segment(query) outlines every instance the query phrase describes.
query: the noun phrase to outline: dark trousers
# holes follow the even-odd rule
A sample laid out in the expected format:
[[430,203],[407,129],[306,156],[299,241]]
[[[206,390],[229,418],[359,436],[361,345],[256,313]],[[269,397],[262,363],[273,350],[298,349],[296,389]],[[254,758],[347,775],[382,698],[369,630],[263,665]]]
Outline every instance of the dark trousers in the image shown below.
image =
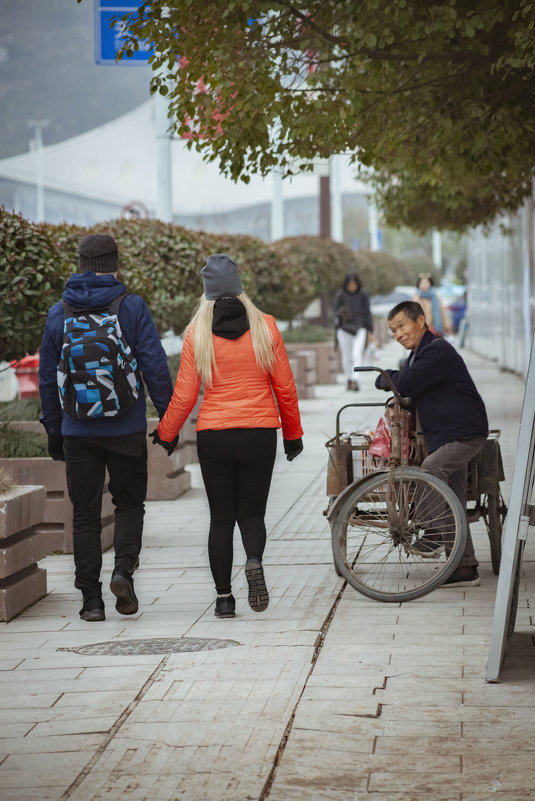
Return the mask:
[[116,566],[132,571],[136,564],[141,547],[145,499],[147,488],[147,450],[145,441],[139,455],[124,454],[107,448],[90,440],[77,437],[64,437],[64,448],[68,491],[73,507],[73,536],[75,571],[75,586],[81,590],[85,600],[101,595],[100,573],[102,564],[101,523],[102,493],[107,469],[109,477],[109,488],[115,510],[114,545]]
[[[486,441],[486,437],[478,437],[471,440],[449,442],[427,456],[421,465],[422,469],[439,478],[451,487],[461,502],[465,511],[467,504],[467,471],[469,461],[481,451]],[[469,525],[467,525],[467,540],[464,552],[458,566],[477,567],[478,563],[475,553]]]
[[201,470],[210,508],[210,524],[208,548],[210,565],[217,593],[227,593],[231,592],[231,577],[233,558],[233,532],[237,521],[247,558],[257,557],[261,562],[266,540],[266,530],[264,520],[276,451],[276,430],[271,428],[205,430],[197,432],[197,448]]

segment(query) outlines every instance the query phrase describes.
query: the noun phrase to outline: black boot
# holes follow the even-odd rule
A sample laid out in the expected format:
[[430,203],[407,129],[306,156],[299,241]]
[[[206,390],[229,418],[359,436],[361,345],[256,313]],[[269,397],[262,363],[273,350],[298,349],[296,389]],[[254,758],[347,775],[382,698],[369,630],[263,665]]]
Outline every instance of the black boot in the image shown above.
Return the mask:
[[138,609],[138,600],[134,591],[134,585],[132,575],[125,569],[117,566],[114,570],[110,584],[110,590],[117,597],[116,609],[120,614],[127,615],[131,615],[137,613]]
[[82,619],[88,622],[96,622],[105,620],[105,609],[102,597],[94,597],[92,598],[84,599],[83,606],[79,613],[81,618]]

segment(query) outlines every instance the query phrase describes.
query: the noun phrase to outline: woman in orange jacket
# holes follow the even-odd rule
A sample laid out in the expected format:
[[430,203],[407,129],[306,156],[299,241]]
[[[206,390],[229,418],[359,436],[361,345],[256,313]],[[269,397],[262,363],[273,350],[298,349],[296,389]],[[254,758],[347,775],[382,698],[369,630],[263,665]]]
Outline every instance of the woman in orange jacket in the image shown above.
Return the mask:
[[295,384],[281,335],[272,316],[261,313],[243,291],[236,263],[225,254],[215,254],[208,257],[207,264],[201,271],[204,283],[204,295],[185,333],[179,371],[170,404],[154,435],[154,440],[171,452],[178,441],[178,434],[194,406],[201,386],[204,381],[204,396],[197,419],[197,448],[202,475],[210,506],[209,559],[217,594],[215,615],[219,617],[235,617],[235,604],[231,584],[234,526],[238,523],[246,556],[245,572],[249,589],[248,601],[252,609],[259,612],[267,608],[269,597],[262,566],[262,558],[266,540],[265,513],[276,450],[276,429],[282,427],[284,449],[289,462],[302,452],[302,431]]

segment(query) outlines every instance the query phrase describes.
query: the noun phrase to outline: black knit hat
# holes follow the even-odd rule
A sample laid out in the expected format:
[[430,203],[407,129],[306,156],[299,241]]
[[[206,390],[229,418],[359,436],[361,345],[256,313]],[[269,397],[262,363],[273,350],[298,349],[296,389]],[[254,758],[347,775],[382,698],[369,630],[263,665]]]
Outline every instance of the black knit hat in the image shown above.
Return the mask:
[[89,271],[97,273],[117,272],[119,265],[117,244],[112,236],[100,234],[91,234],[83,238],[78,247],[79,261],[79,272],[81,273]]

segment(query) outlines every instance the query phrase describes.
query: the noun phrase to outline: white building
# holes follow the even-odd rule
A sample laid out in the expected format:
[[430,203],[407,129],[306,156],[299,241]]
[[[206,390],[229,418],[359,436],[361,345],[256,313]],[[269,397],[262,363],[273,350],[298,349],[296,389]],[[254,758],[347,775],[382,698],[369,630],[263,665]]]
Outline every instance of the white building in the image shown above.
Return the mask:
[[[157,141],[155,103],[153,98],[132,111],[101,127],[62,142],[0,161],[0,203],[32,220],[37,218],[36,184],[41,180],[44,192],[44,219],[50,223],[65,222],[87,225],[121,216],[131,203],[155,218],[157,205]],[[251,234],[270,240],[270,223],[274,184],[272,176],[264,179],[254,175],[248,184],[234,182],[221,175],[215,163],[207,164],[195,150],[188,150],[184,140],[176,139],[171,142],[173,221],[192,228],[218,232]],[[319,213],[318,200],[318,175],[307,173],[282,182],[284,205],[284,235],[317,234]],[[356,168],[340,156],[337,185],[345,203],[366,206],[366,188],[356,180]]]

